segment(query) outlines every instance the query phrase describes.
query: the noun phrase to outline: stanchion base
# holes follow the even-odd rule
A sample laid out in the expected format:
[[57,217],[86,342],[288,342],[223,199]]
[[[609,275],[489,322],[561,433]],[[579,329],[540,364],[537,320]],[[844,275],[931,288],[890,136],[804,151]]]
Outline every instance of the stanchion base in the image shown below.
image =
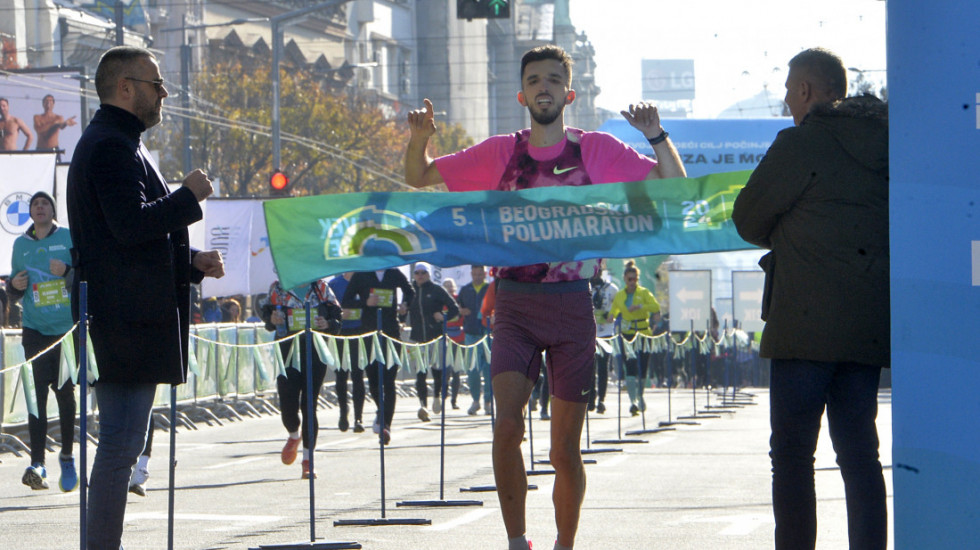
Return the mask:
[[[713,408],[712,409],[704,410],[698,412],[698,416],[703,417],[712,415],[729,414],[733,414],[737,412],[736,410]],[[715,417],[720,417],[719,415]]]
[[714,405],[706,405],[705,409],[711,410],[717,412],[736,412],[735,408],[736,409],[742,408],[742,405],[728,403],[730,404]]
[[527,470],[526,473],[528,476],[547,475],[554,475],[556,474],[555,470]]
[[616,445],[621,444],[633,444],[648,443],[648,440],[636,439],[609,439],[607,440],[593,440],[592,443],[595,444],[612,444]]
[[661,428],[656,428],[636,430],[626,431],[624,435],[631,436],[649,434],[659,433],[665,431],[672,431],[676,428],[666,427],[659,427]]
[[682,425],[700,425],[700,422],[688,421],[671,421],[667,422],[663,421],[659,422],[659,426],[663,427],[667,426]]
[[262,545],[256,548],[251,548],[248,550],[263,550],[267,549],[286,550],[312,549],[319,550],[342,549],[362,549],[362,544],[355,542],[332,542],[325,541],[321,542],[308,542]]
[[401,525],[431,525],[431,519],[409,518],[380,518],[378,519],[365,519],[343,520],[335,520],[333,526],[378,526]]
[[[460,488],[460,492],[494,492],[497,490],[495,485],[488,485],[484,486],[477,486],[466,488]],[[528,492],[529,491],[538,489],[537,485],[529,484],[527,488]]]
[[680,416],[676,417],[679,419],[686,420],[705,419],[720,418],[720,415],[708,414],[694,414],[696,415]]
[[587,449],[582,449],[581,454],[585,455],[589,454],[608,453],[619,452],[623,452],[623,449],[619,448],[591,448]]
[[483,506],[483,501],[477,500],[427,500],[425,501],[408,501],[396,502],[396,507],[452,507],[475,506]]

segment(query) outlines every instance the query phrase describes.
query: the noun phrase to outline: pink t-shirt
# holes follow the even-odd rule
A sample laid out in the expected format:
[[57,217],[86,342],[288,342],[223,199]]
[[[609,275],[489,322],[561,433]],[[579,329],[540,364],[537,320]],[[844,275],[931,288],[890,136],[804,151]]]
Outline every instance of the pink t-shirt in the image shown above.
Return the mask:
[[[435,165],[450,191],[470,191],[495,190],[514,151],[515,139],[514,134],[494,136],[465,150],[435,159]],[[611,183],[644,180],[657,162],[640,154],[613,136],[603,132],[583,132],[580,141],[583,163],[592,183]],[[528,153],[534,160],[543,161],[553,159],[561,154],[566,144],[567,136],[556,144],[548,147],[528,146]]]
[[[553,177],[550,172],[540,172],[527,178],[511,172],[508,178],[517,176],[523,180],[523,185],[534,187],[553,185],[582,185],[574,182],[609,183],[644,180],[655,165],[655,161],[640,154],[609,134],[598,132],[586,132],[569,128],[561,141],[549,147],[534,147],[527,143],[527,155],[540,164],[561,162],[563,166],[574,159],[560,159],[569,143],[569,133],[573,138],[573,145],[577,142],[581,157],[581,164],[572,163],[560,172],[556,163]],[[436,159],[435,165],[450,191],[469,191],[514,189],[516,181],[501,182],[517,147],[515,134],[495,136],[463,151]],[[499,268],[498,277],[524,282],[556,282],[589,279],[600,272],[600,259],[568,261]],[[587,175],[569,171],[576,165],[583,167]],[[522,141],[527,139],[526,129],[522,134]]]

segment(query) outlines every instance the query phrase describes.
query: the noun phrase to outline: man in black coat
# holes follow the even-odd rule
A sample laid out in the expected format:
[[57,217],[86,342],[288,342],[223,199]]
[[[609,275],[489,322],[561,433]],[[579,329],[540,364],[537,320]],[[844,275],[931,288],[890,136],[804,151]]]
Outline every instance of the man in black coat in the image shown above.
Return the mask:
[[119,549],[131,469],[143,448],[157,384],[180,384],[186,380],[191,283],[200,282],[204,276],[221,277],[225,272],[219,252],[191,250],[186,227],[204,217],[199,203],[212,193],[211,181],[198,169],[186,177],[181,188],[170,194],[164,179],[140,138],[141,133],[161,121],[162,100],[168,95],[154,55],[145,49],[123,46],[109,49],[101,58],[96,75],[96,87],[102,105],[77,144],[68,176],[67,198],[76,276],[72,293],[74,318],[78,320],[79,281],[88,282],[88,320],[99,376],[95,387],[100,413],[98,449],[91,474],[88,507],[88,550]]
[[[410,338],[413,342],[422,343],[429,342],[443,335],[443,325],[446,320],[453,320],[459,316],[459,309],[454,299],[443,287],[432,282],[429,265],[424,262],[419,262],[414,265],[413,274],[415,295],[409,305],[408,319],[411,329]],[[446,396],[443,384],[443,369],[438,354],[434,354],[431,364],[423,364],[420,358],[417,365],[416,390],[421,407],[417,413],[421,421],[429,421],[429,416],[426,410],[428,395],[426,377],[427,370],[432,371],[434,392],[433,411],[439,414]]]
[[886,491],[878,452],[879,442],[875,422],[880,371],[890,363],[888,192],[888,135],[887,106],[871,96],[846,98],[846,71],[839,57],[823,49],[809,49],[790,60],[785,99],[797,126],[781,131],[734,203],[732,218],[740,235],[747,241],[771,251],[759,262],[766,274],[762,316],[766,323],[761,342],[761,356],[771,358],[771,449],[776,549],[813,549],[816,541],[816,504],[813,466],[822,415],[826,409],[830,434],[845,487],[850,548],[885,550],[887,539]]

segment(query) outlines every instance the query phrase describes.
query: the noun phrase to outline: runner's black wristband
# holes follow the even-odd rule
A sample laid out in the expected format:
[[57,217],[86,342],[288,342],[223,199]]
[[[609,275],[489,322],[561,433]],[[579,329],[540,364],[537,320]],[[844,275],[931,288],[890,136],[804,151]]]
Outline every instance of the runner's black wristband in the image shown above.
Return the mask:
[[648,138],[648,142],[652,145],[656,145],[666,140],[669,135],[667,131],[663,130],[659,135],[653,138]]

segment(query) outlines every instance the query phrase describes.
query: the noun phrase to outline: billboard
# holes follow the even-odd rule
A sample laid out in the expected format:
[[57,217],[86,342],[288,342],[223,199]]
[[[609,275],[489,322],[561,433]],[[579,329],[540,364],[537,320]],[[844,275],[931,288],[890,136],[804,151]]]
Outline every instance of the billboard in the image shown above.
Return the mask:
[[5,72],[0,75],[0,97],[4,100],[0,102],[0,151],[64,151],[59,159],[63,162],[69,162],[82,130],[82,97],[79,90],[80,71],[76,69],[60,69],[56,70],[36,70],[17,72]]
[[[670,132],[670,138],[677,149],[689,177],[699,177],[714,173],[754,169],[765,154],[778,132],[793,125],[792,119],[788,117],[775,117],[758,119],[663,119],[664,128]],[[611,134],[642,154],[653,155],[652,147],[640,132],[631,126],[624,118],[608,119],[598,130]]]
[[694,59],[643,59],[641,63],[642,85],[642,99],[660,101],[693,100],[695,96],[695,82]]

